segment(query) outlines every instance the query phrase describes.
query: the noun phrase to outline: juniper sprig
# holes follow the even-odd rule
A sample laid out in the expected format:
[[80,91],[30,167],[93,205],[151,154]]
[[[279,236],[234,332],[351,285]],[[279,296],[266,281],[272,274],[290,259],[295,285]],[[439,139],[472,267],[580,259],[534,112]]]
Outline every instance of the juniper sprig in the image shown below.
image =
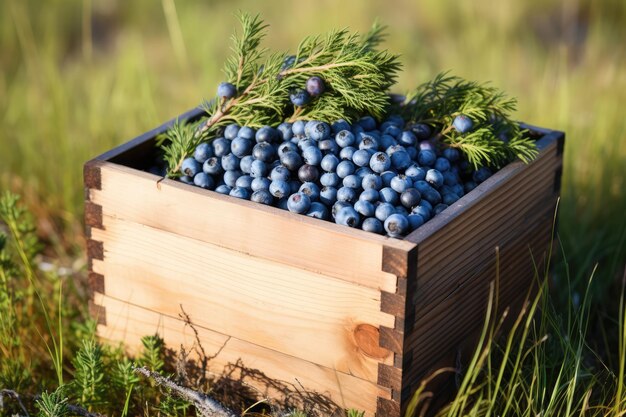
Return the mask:
[[[509,97],[498,89],[490,85],[466,80],[440,72],[432,81],[422,84],[412,93],[407,96],[401,111],[410,122],[430,124],[439,132],[439,138],[448,146],[460,149],[474,167],[487,166],[501,167],[516,157],[527,163],[534,159],[538,152],[534,140],[527,138],[517,122],[511,120],[511,115],[516,109],[517,102],[515,98]],[[457,132],[452,125],[457,115],[465,115],[473,121],[474,129],[464,134]]]
[[180,168],[183,161],[188,155],[192,154],[197,146],[203,141],[202,137],[194,126],[186,121],[176,120],[166,132],[157,137],[157,145],[162,151],[164,160],[168,167],[168,176],[173,177],[179,175]]

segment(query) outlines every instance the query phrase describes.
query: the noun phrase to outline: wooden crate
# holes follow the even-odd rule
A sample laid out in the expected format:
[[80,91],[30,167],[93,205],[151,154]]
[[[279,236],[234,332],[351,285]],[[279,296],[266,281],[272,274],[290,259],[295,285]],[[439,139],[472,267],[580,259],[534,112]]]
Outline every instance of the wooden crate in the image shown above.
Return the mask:
[[[141,170],[154,152],[154,137],[168,128],[168,123],[86,163],[84,171],[90,284],[93,291],[92,312],[99,322],[98,333],[105,339],[124,342],[130,351],[138,351],[141,337],[158,332],[172,348],[193,345],[196,336],[180,317],[181,305],[191,318],[207,355],[215,355],[208,367],[216,374],[230,372],[275,399],[326,398],[334,405],[365,410],[367,416],[399,416],[420,380],[438,367],[465,363],[484,320],[489,282],[495,278],[496,246],[500,254],[500,305],[519,306],[534,280],[534,264],[541,262],[550,244],[554,212],[560,186],[564,133],[532,127],[541,155],[531,164],[511,163],[405,239],[392,239],[237,199],[150,174]],[[180,117],[188,120],[198,117],[199,111],[191,111]]]

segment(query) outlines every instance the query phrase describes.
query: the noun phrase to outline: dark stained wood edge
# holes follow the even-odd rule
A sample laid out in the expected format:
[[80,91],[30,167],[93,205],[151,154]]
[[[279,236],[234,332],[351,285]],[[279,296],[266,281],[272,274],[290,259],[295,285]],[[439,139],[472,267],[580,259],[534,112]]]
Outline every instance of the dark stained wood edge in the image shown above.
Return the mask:
[[89,189],[93,189],[100,190],[102,185],[101,180],[100,164],[94,160],[86,162],[83,168],[83,174],[84,184],[85,188]]
[[563,168],[562,165],[561,165],[556,168],[554,175],[554,184],[553,191],[555,194],[559,194],[561,189],[561,185]]
[[380,332],[380,346],[393,352],[401,355],[403,352],[404,332],[397,331],[396,329],[385,327],[387,326],[380,326],[379,330]]
[[100,229],[104,229],[103,220],[103,216],[102,207],[90,201],[86,201],[84,208],[85,223],[87,227],[88,226]]
[[88,303],[89,314],[96,320],[98,325],[106,325],[106,307],[96,304],[93,300],[89,300]]
[[378,417],[400,417],[400,405],[398,401],[391,400],[379,397],[377,400],[377,410],[375,416]]
[[108,161],[140,145],[153,139],[160,134],[166,131],[178,120],[193,120],[198,118],[205,113],[201,108],[197,107],[186,112],[151,130],[117,147],[94,158],[93,160]]
[[378,385],[388,388],[390,388],[395,391],[400,391],[402,382],[402,370],[398,368],[381,363],[378,363],[378,379],[377,381]]
[[404,318],[405,314],[405,297],[401,295],[381,291],[381,311],[396,316],[396,318]]
[[408,269],[408,264],[410,251],[395,248],[385,245],[383,246],[382,267],[382,271],[395,275],[399,278],[406,278]]
[[102,260],[104,259],[104,254],[103,243],[99,241],[96,241],[92,239],[87,239],[87,254],[89,259],[93,259]]
[[88,276],[88,280],[90,292],[92,295],[97,292],[105,295],[105,283],[104,276],[100,274],[96,273],[92,271],[89,271]]
[[[516,176],[519,172],[528,168],[529,166],[520,161],[509,164],[497,172],[471,192],[467,194],[439,215],[429,221],[406,237],[404,239],[418,245],[432,235],[448,225],[452,220],[460,216],[484,199],[486,195],[497,190],[500,186]],[[540,152],[539,156],[532,164],[540,159],[548,157],[551,149],[556,153],[557,140],[562,136],[562,132],[552,131],[541,139],[537,141],[537,146]]]

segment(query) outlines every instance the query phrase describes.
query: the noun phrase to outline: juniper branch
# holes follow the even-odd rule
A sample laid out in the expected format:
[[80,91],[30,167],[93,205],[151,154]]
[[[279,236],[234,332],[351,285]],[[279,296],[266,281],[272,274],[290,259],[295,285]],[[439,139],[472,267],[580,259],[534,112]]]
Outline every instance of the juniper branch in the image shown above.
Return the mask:
[[155,383],[168,389],[181,398],[194,404],[200,414],[205,417],[239,417],[239,415],[221,404],[212,398],[206,395],[185,387],[180,386],[169,379],[157,373],[151,371],[145,367],[135,367],[135,372],[147,378],[152,379]]

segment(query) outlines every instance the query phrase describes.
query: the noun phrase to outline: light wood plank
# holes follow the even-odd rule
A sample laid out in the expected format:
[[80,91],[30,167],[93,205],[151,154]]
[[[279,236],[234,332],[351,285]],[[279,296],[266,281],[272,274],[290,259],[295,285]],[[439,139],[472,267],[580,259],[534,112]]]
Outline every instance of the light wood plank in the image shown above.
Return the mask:
[[240,253],[131,222],[104,216],[104,230],[93,229],[93,239],[105,242],[104,261],[94,260],[93,270],[105,277],[105,294],[171,316],[177,316],[181,304],[197,323],[201,326],[375,382],[378,362],[392,363],[392,355],[388,352],[382,358],[371,358],[358,346],[354,335],[358,325],[394,327],[394,316],[380,311],[380,291],[282,264],[244,255]]
[[364,286],[394,293],[396,286],[396,276],[382,271],[382,251],[383,245],[409,250],[415,246],[410,242],[389,238],[346,227],[223,195],[196,187],[170,180],[158,182],[159,178],[150,174],[107,162],[100,162],[102,190],[90,190],[90,201],[103,207],[103,214],[143,224],[248,254],[340,278]]
[[[269,378],[290,391],[302,391],[301,383],[308,392],[325,395],[341,407],[353,407],[366,411],[368,416],[373,417],[376,407],[376,397],[391,398],[388,390],[379,388],[376,384],[288,355],[246,342],[231,336],[208,330],[199,326],[195,326],[201,343],[208,356],[217,355],[209,362],[209,370],[213,376],[221,376],[225,370],[237,369],[241,366],[248,370],[259,370]],[[118,342],[123,340],[130,353],[141,352],[140,337],[157,333],[163,338],[169,347],[178,350],[182,344],[187,349],[194,347],[195,339],[193,331],[180,320],[139,307],[98,293],[95,301],[106,308],[107,316],[107,326],[99,326],[98,333],[104,339]],[[286,394],[295,399],[298,394],[272,389],[264,380],[256,380],[251,376],[247,376],[244,382],[257,389],[260,397],[268,397],[274,401],[283,401]]]

